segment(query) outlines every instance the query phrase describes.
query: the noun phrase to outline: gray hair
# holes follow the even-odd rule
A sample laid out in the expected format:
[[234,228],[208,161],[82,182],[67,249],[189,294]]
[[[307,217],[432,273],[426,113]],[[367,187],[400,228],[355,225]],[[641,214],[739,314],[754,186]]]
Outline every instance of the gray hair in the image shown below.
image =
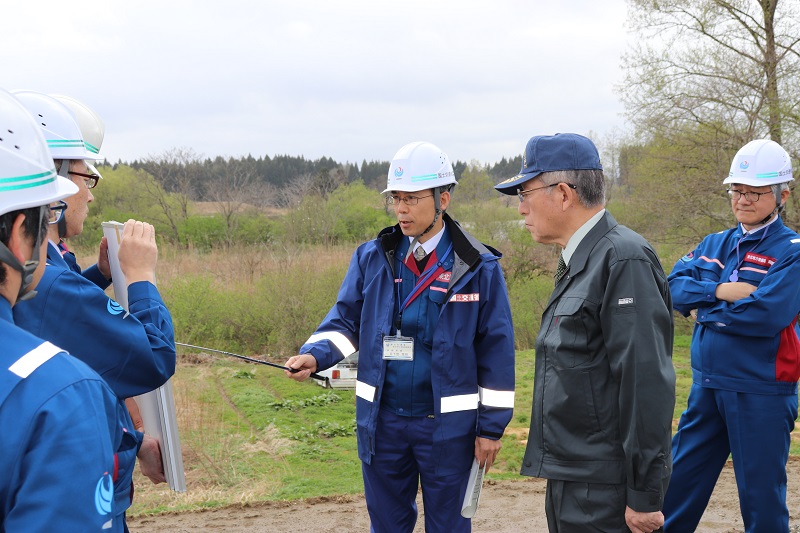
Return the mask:
[[770,185],[771,190],[775,198],[776,204],[779,208],[781,205],[781,192],[789,189],[789,185],[788,181],[783,183]]
[[543,173],[541,176],[543,184],[548,185],[556,184],[562,182],[576,185],[576,192],[581,203],[584,207],[589,208],[605,205],[605,178],[602,170],[592,169],[583,169],[581,170],[562,170]]

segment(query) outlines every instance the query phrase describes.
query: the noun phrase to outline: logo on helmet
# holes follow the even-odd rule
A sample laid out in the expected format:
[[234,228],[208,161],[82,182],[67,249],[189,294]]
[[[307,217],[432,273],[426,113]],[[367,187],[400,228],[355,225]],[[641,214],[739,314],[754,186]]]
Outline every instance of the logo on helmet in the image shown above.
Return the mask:
[[398,178],[402,176],[404,172],[403,168],[398,166],[395,170],[394,173],[395,177],[399,177]]
[[739,168],[742,170],[747,170],[749,167],[749,162],[746,160],[744,160],[740,163]]

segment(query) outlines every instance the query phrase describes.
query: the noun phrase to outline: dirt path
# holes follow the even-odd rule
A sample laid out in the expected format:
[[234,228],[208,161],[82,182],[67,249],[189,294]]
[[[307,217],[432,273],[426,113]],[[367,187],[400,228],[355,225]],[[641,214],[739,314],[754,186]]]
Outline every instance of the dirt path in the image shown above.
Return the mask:
[[[289,502],[268,502],[201,512],[162,515],[128,520],[132,533],[160,533],[165,530],[174,533],[195,532],[272,533],[291,532],[296,533],[369,531],[369,521],[362,495]],[[547,530],[544,512],[544,499],[545,481],[536,479],[522,478],[514,481],[488,481],[484,488],[479,508],[473,521],[473,531],[497,533],[543,532]],[[698,531],[716,533],[739,532],[743,530],[732,467],[728,464],[724,469]],[[800,531],[800,459],[791,458],[788,467],[789,489],[788,499],[792,531]],[[413,533],[424,532],[423,511]],[[422,509],[421,497],[417,505]]]

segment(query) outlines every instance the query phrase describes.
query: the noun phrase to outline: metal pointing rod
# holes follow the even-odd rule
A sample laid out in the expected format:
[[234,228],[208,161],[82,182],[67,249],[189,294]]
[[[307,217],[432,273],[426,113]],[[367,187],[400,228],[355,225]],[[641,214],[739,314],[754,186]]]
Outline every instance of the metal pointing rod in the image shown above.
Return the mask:
[[[225,351],[199,346],[177,342],[174,344],[186,347],[198,349],[203,351],[223,354],[245,360],[251,362],[265,365],[289,371],[293,373],[299,372],[299,370],[290,368],[285,366],[237,354]],[[324,376],[315,373],[311,373],[310,377],[318,380],[325,381],[329,380]]]

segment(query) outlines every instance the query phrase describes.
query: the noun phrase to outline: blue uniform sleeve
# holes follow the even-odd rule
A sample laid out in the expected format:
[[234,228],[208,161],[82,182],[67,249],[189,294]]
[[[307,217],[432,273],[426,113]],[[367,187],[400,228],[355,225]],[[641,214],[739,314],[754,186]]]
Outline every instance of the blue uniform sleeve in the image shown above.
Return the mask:
[[[149,392],[164,384],[174,374],[176,357],[172,319],[155,286],[146,281],[131,284],[128,291],[129,313],[97,286],[76,273],[66,269],[48,266],[39,284],[37,297],[14,307],[15,320],[19,326],[63,348],[85,363],[103,377],[118,397],[126,398]],[[66,314],[70,320],[63,320]]]
[[344,358],[358,350],[358,332],[360,328],[361,313],[363,305],[363,272],[359,263],[361,247],[353,255],[346,274],[338,294],[336,302],[315,332],[301,348],[298,353],[309,353],[316,358],[319,370],[324,370],[336,364]]
[[114,439],[119,438],[115,409],[117,402],[111,391],[97,378],[77,382],[61,390],[42,405],[27,429],[29,437],[22,455],[18,458],[19,476],[9,508],[2,525],[4,531],[48,532],[53,531],[77,531],[86,532],[115,530],[106,527],[113,522]]
[[479,405],[477,435],[492,439],[499,439],[513,416],[515,379],[515,356],[514,331],[508,294],[503,275],[498,263],[494,260],[484,268],[488,290],[481,289],[481,304],[479,320],[475,341],[480,399]]
[[705,261],[702,242],[695,250],[678,260],[668,278],[673,300],[673,308],[684,316],[688,316],[691,310],[711,306],[717,302],[715,292],[720,281],[718,277],[719,270],[715,268],[703,269],[699,267]]
[[774,337],[790,324],[800,310],[800,243],[791,243],[788,252],[770,268],[757,288],[750,296],[732,303],[724,302],[710,309],[698,311],[697,320],[705,326],[718,331],[733,334],[744,334],[757,337]]
[[110,286],[111,280],[107,279],[100,271],[96,264],[82,271],[82,275],[88,280],[104,290]]

